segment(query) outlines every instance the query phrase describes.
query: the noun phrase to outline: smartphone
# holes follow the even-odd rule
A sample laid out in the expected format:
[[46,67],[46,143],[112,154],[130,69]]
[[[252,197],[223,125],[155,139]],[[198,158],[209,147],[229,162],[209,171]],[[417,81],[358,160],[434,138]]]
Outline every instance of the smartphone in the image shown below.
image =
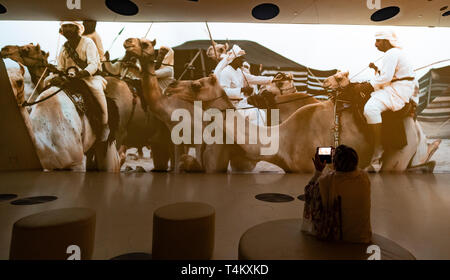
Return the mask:
[[321,162],[326,161],[326,163],[331,163],[332,161],[332,147],[317,147],[317,153]]

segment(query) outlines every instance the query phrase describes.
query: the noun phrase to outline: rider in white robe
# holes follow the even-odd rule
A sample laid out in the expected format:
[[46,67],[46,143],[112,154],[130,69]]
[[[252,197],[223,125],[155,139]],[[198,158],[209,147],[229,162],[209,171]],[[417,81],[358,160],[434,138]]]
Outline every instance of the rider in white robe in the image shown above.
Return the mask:
[[[253,93],[253,85],[259,85],[268,84],[273,81],[273,77],[259,76],[255,76],[242,70],[242,66],[244,62],[243,57],[245,55],[245,51],[241,49],[238,45],[234,45],[232,49],[227,54],[219,63],[214,72],[218,78],[221,85],[230,99],[233,101],[237,109],[252,107],[247,102],[247,97]],[[242,109],[237,111],[246,117],[248,116],[249,120],[257,124],[264,125],[266,117],[264,111],[256,108],[250,109]]]
[[396,34],[391,31],[379,32],[376,35],[376,41],[375,45],[377,49],[385,53],[380,71],[372,62],[370,66],[380,73],[370,82],[374,90],[364,108],[364,114],[369,125],[373,133],[374,138],[375,148],[372,159],[372,167],[381,157],[383,152],[381,142],[381,113],[388,110],[395,111],[401,110],[409,100],[413,98],[416,86],[415,75],[412,64],[403,51],[399,46]]

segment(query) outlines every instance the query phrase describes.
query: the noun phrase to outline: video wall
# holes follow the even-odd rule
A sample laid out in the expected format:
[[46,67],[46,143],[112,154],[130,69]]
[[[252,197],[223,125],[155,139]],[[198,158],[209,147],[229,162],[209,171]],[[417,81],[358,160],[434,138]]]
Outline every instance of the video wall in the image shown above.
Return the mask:
[[[222,173],[226,172],[277,173],[289,172],[308,173],[315,171],[312,159],[319,147],[333,147],[344,144],[354,148],[359,156],[359,168],[364,169],[371,166],[378,172],[450,172],[450,160],[447,151],[450,147],[450,68],[446,49],[449,31],[444,28],[328,25],[219,23],[146,23],[50,21],[0,21],[2,70],[1,74],[3,125],[10,133],[4,134],[1,157],[3,170],[28,169],[122,172],[191,172]],[[373,133],[377,124],[381,130],[381,136]],[[374,157],[381,147],[382,153]]]

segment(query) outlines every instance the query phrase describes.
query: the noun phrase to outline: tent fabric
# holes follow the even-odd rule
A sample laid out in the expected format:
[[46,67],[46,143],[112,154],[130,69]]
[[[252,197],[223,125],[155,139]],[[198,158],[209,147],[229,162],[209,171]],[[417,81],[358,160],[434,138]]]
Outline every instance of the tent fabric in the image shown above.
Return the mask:
[[[294,74],[294,83],[298,92],[308,93],[314,95],[321,95],[325,98],[326,92],[317,80],[321,82],[328,77],[335,74],[338,70],[321,70],[308,68],[285,57],[255,42],[246,40],[215,40],[216,43],[221,44],[228,43],[230,47],[234,44],[236,44],[246,51],[245,59],[250,63],[252,75],[265,75],[272,76],[279,72],[290,73]],[[187,65],[199,50],[202,50],[202,55],[193,64],[191,68],[182,79],[197,79],[202,77],[211,73],[217,63],[206,56],[206,51],[211,44],[211,40],[195,40],[186,42],[173,48],[175,52],[175,77],[178,78],[185,69]],[[202,58],[204,66],[202,66]],[[259,68],[262,64],[262,69]]]
[[436,121],[448,119],[450,118],[450,66],[446,66],[446,67],[431,69],[419,79],[419,105],[417,111],[419,115],[419,119],[423,121]]

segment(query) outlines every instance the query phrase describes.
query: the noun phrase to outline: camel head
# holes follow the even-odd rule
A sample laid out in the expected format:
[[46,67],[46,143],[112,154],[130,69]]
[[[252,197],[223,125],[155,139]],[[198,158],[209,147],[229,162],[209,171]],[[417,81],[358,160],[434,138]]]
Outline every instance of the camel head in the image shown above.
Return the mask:
[[21,68],[8,68],[7,70],[11,85],[18,104],[22,104],[25,100],[24,99],[24,78],[25,70],[22,64],[19,64]]
[[[207,53],[207,56],[214,60],[218,61],[221,59],[221,55],[226,53],[228,51],[229,47],[228,43],[222,44],[220,44],[214,43],[216,52],[214,52],[214,46],[211,45],[207,50],[206,55]],[[216,54],[217,52],[217,56],[216,58]]]
[[148,40],[144,38],[141,39],[137,38],[130,38],[126,40],[125,41],[123,45],[126,51],[126,55],[134,56],[141,60],[144,59],[149,62],[153,62],[155,58],[155,52],[154,47],[156,44],[156,39],[152,41]]
[[23,65],[23,61],[20,55],[20,47],[16,45],[7,45],[0,50],[0,57],[3,58],[9,58],[19,63],[22,63]]
[[233,108],[233,106],[229,100],[225,92],[219,83],[215,75],[211,74],[210,76],[206,77],[193,81],[176,81],[169,85],[165,91],[165,95],[182,95],[187,96],[190,98],[188,99],[204,101],[204,109],[211,106],[220,109]]
[[269,92],[276,96],[290,93],[294,93],[297,91],[293,80],[293,74],[291,73],[286,73],[280,72],[275,75],[276,80],[278,81],[265,85],[263,85],[260,89],[261,93],[265,92]]
[[28,67],[32,67],[38,64],[45,65],[48,59],[49,53],[42,50],[41,49],[39,44],[35,45],[32,43],[22,46],[5,46],[1,51],[1,57],[7,57]]
[[350,84],[350,80],[348,77],[349,73],[347,70],[346,72],[338,71],[337,73],[331,76],[324,80],[323,85],[324,89],[334,89],[343,88],[349,85]]

